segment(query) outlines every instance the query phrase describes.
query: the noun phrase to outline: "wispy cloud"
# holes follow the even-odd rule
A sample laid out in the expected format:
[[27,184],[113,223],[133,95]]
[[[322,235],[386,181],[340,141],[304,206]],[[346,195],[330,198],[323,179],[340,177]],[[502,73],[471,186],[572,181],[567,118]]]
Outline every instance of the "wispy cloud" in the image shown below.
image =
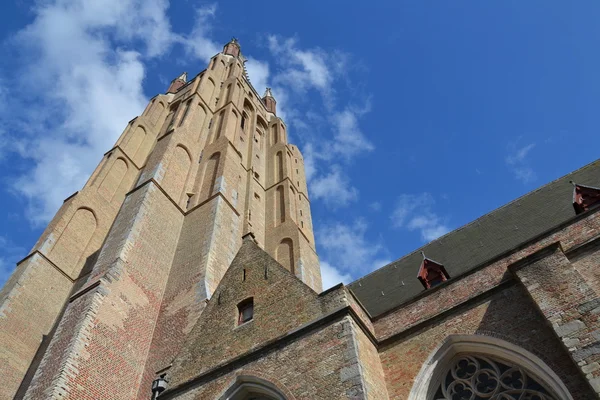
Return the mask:
[[173,32],[166,13],[169,5],[168,0],[106,0],[102,2],[67,0],[37,2],[33,9],[34,20],[15,35],[10,44],[18,50],[20,67],[11,78],[13,85],[9,91],[14,106],[10,108],[11,115],[0,115],[1,119],[9,122],[14,144],[12,150],[34,163],[29,170],[15,179],[14,192],[25,197],[29,203],[27,216],[33,223],[42,224],[50,219],[65,197],[77,190],[83,185],[104,152],[111,147],[128,121],[142,111],[147,101],[142,85],[146,71],[145,63],[149,60],[164,55],[176,42],[185,46],[197,57],[205,58],[217,51],[217,47],[205,35],[209,30],[209,19],[214,12],[214,6],[198,9],[195,27],[188,36]]
[[432,210],[436,202],[429,192],[420,194],[404,194],[398,197],[395,208],[390,217],[393,228],[419,232],[423,241],[431,241],[449,232],[450,229],[442,218]]
[[322,199],[329,207],[336,208],[346,206],[358,199],[358,190],[352,186],[349,179],[342,171],[339,165],[333,165],[329,171],[325,174],[314,177],[311,181],[311,197],[314,199]]
[[[302,48],[296,38],[286,38],[270,34],[266,39],[266,45],[274,57],[276,63],[273,68],[265,67],[263,71],[274,71],[272,75],[257,80],[259,86],[270,81],[278,103],[278,112],[297,133],[305,156],[307,178],[312,198],[323,201],[326,206],[334,208],[345,206],[356,200],[359,191],[351,184],[350,178],[345,171],[344,166],[352,162],[355,157],[372,151],[374,147],[360,127],[359,119],[370,110],[370,98],[360,108],[346,100],[340,101],[337,96],[348,66],[348,55],[340,51],[328,51],[318,48]],[[319,95],[325,112],[321,113],[313,104],[301,104],[290,99],[304,99],[310,91]],[[254,82],[254,75],[261,75],[259,71],[250,71],[249,75]]]
[[381,211],[382,207],[382,206],[381,202],[376,201],[369,204],[369,209],[375,212],[377,212]]
[[508,147],[509,153],[504,160],[514,174],[515,178],[526,184],[535,180],[536,178],[536,174],[529,164],[527,157],[530,152],[535,148],[536,144],[532,143],[519,147],[517,143],[511,143]]
[[326,272],[331,283],[335,284],[340,282],[331,282],[332,277],[344,277],[341,281],[346,282],[352,277],[362,276],[388,263],[387,252],[382,243],[367,239],[367,232],[368,226],[365,220],[358,219],[349,225],[339,221],[323,225],[316,233],[321,259],[321,265],[325,264]]
[[322,260],[320,263],[321,275],[322,279],[323,291],[339,283],[347,284],[351,282],[352,278],[350,274],[342,272],[337,268]]

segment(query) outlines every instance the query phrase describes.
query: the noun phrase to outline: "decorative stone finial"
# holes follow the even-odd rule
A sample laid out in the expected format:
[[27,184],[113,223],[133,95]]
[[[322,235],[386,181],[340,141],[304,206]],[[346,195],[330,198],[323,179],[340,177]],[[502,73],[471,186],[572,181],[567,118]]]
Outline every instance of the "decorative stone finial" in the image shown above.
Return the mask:
[[184,82],[187,82],[187,72],[184,72],[176,79],[181,80]]
[[263,98],[269,97],[273,97],[273,95],[271,91],[271,88],[267,87],[263,96]]

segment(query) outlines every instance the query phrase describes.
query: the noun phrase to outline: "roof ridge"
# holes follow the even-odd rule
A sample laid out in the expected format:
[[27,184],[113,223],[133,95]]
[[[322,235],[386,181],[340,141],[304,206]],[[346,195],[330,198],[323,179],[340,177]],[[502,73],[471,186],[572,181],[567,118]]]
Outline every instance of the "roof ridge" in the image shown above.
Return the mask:
[[505,204],[457,228],[447,233],[440,237],[429,242],[391,262],[359,278],[348,284],[350,286],[361,281],[366,278],[391,265],[407,258],[418,252],[422,251],[428,246],[433,243],[440,241],[444,238],[457,232],[465,229],[476,223],[480,220],[502,210],[511,205],[518,202],[524,198],[534,194],[563,179],[595,164],[600,163],[600,159],[597,159],[579,168],[557,178],[533,190],[528,192]]

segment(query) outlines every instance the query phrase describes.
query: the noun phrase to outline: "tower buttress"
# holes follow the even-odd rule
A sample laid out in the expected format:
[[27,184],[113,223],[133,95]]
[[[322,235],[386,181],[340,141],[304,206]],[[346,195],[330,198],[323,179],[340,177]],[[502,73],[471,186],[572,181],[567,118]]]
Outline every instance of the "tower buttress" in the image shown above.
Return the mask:
[[[233,39],[214,57],[206,69],[189,81],[185,73],[172,82],[166,94],[154,97],[144,113],[130,122],[112,150],[108,152],[84,188],[74,199],[85,198],[84,193],[94,193],[94,201],[60,211],[40,246],[50,246],[55,239],[64,243],[56,257],[30,258],[37,265],[52,260],[59,266],[74,267],[73,278],[87,259],[87,272],[71,295],[72,282],[67,285],[40,336],[47,334],[66,300],[66,307],[40,363],[27,387],[25,399],[50,398],[57,393],[72,398],[84,398],[89,391],[108,398],[127,398],[144,399],[157,371],[167,368],[230,265],[241,245],[243,234],[254,233],[258,245],[318,293],[321,289],[321,276],[315,248],[302,156],[297,147],[288,143],[285,124],[275,114],[276,103],[269,89],[263,99],[250,84],[243,67],[244,60],[238,40]],[[98,388],[108,390],[99,371],[119,371],[123,361],[128,365],[126,373],[115,375],[111,393],[97,393]],[[101,233],[91,239],[81,233],[95,218],[102,221]],[[66,236],[60,233],[70,224],[74,225]],[[17,388],[25,370],[14,380]],[[10,343],[11,338],[0,338],[0,344]],[[108,203],[110,212],[103,211]]]

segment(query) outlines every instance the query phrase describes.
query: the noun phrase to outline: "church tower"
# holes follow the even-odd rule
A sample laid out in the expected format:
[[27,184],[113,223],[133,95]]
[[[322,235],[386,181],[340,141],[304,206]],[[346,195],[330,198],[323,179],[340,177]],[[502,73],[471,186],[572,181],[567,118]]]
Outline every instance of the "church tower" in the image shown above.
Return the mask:
[[270,89],[261,97],[247,78],[239,42],[234,38],[211,61],[206,69],[189,80],[186,72],[172,81],[166,93],[154,96],[142,114],[130,121],[113,148],[107,151],[83,189],[67,198],[28,256],[24,257],[0,294],[0,343],[5,395],[28,399],[146,399],[153,378],[173,360],[239,250],[243,236],[252,236],[256,244],[317,293],[321,291],[321,276],[316,253],[302,153],[288,141],[286,124],[276,115],[276,101]]

